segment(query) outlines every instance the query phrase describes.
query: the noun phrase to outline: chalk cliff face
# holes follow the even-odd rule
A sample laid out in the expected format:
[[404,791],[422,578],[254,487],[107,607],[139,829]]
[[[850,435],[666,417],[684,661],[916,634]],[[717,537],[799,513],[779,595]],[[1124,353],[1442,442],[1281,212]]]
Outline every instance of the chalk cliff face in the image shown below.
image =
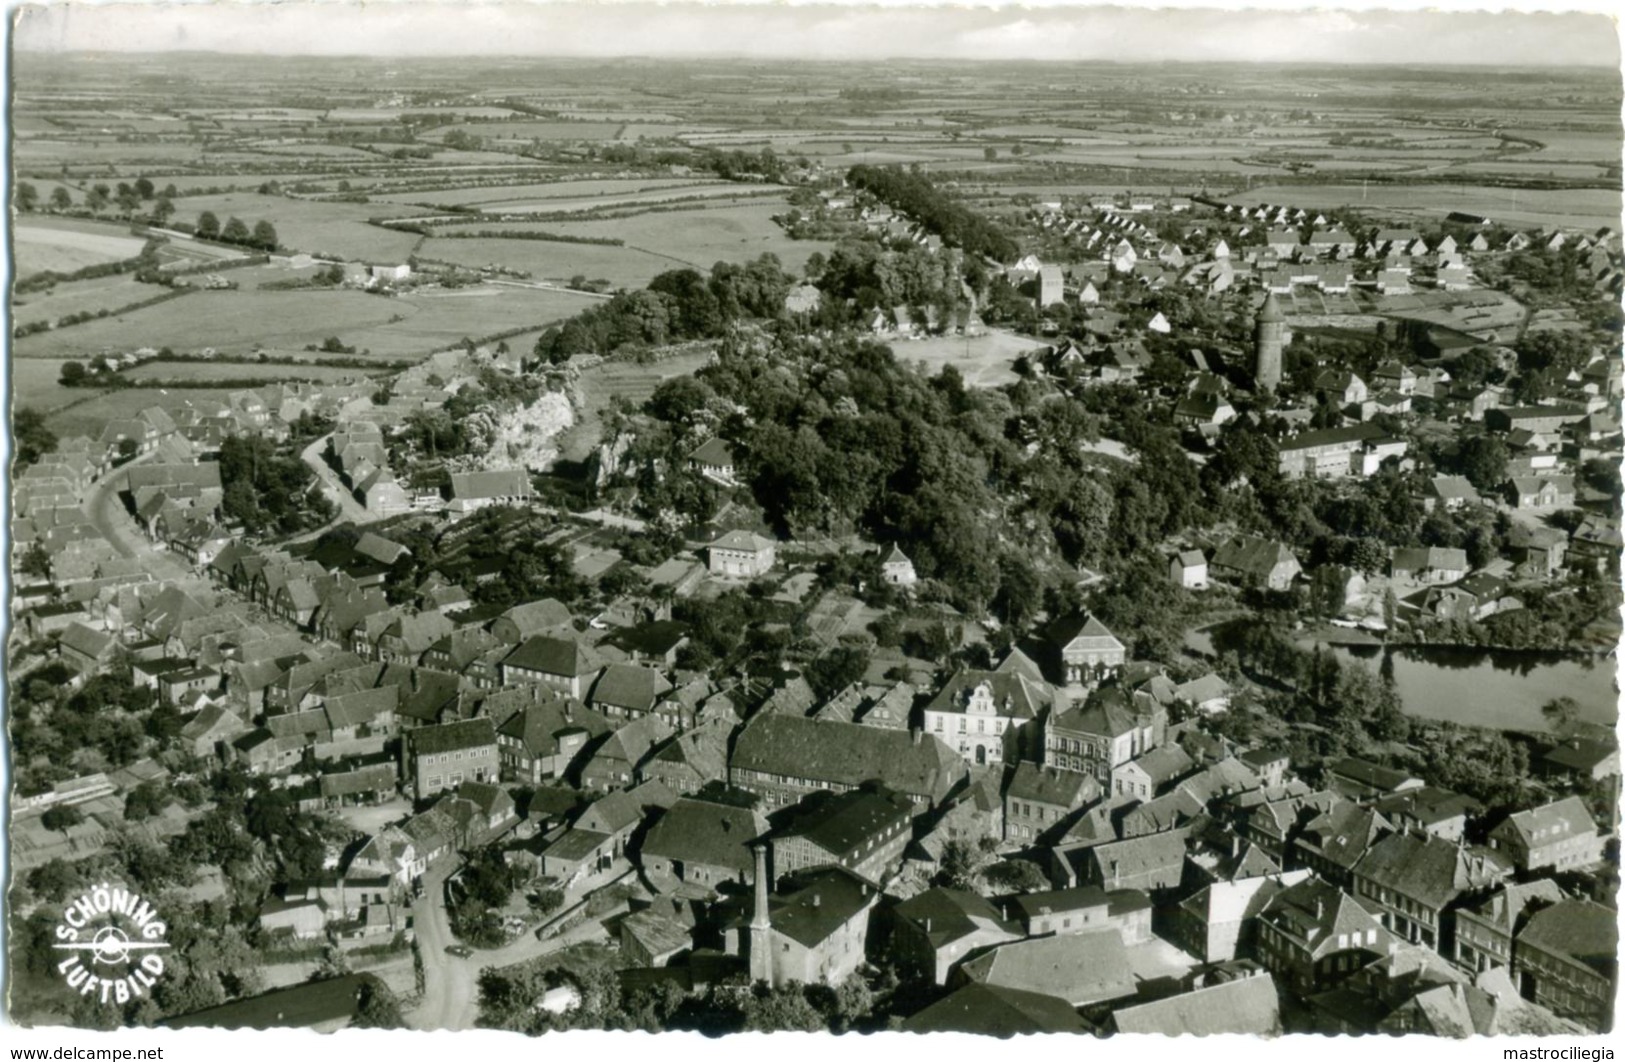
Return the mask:
[[558,456],[557,437],[574,423],[574,414],[568,396],[560,391],[543,393],[532,405],[499,415],[492,429],[491,441],[482,461],[484,467],[521,467],[538,471],[548,469]]

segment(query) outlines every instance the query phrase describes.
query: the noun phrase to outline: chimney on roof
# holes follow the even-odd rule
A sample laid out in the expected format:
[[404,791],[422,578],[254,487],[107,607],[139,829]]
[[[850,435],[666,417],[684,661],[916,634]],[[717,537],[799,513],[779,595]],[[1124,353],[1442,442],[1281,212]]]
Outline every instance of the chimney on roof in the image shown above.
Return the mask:
[[1240,835],[1232,833],[1231,854],[1233,859],[1239,858],[1241,854],[1242,842]]
[[821,894],[815,892],[813,895],[811,904],[815,909],[821,907]]
[[1317,897],[1315,907],[1315,914],[1317,921],[1324,917],[1324,899],[1321,897]]
[[922,729],[915,729],[911,731],[913,744],[916,746],[920,746],[923,742],[924,733]]

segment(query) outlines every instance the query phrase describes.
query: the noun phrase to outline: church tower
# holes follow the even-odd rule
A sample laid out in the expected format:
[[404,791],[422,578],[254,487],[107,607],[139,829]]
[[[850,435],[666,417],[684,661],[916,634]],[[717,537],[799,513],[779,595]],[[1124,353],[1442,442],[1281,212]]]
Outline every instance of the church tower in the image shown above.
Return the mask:
[[1272,392],[1278,387],[1282,374],[1282,355],[1285,327],[1284,317],[1273,292],[1267,294],[1255,320],[1254,342],[1255,352],[1255,387],[1260,392]]

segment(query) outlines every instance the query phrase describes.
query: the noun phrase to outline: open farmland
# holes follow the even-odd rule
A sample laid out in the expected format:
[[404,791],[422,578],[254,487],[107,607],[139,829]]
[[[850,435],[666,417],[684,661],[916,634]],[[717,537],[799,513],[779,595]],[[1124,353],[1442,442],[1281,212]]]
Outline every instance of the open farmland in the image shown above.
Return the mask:
[[101,392],[91,389],[63,387],[59,382],[61,367],[68,359],[22,359],[11,361],[9,366],[13,404],[17,407],[26,407],[48,412],[60,410],[72,404],[87,401]]
[[124,379],[137,382],[184,380],[229,382],[274,379],[294,381],[353,383],[368,379],[371,374],[358,369],[280,362],[262,364],[255,362],[178,362],[152,361],[124,371],[120,374]]
[[1593,229],[1603,226],[1617,227],[1620,222],[1620,192],[1600,189],[1523,189],[1444,184],[1402,184],[1255,186],[1250,190],[1226,197],[1229,202],[1251,205],[1266,202],[1291,203],[1308,209],[1347,205],[1374,210],[1383,209],[1421,219],[1435,219],[1453,210],[1482,214],[1504,224],[1523,226],[1554,226]]
[[671,259],[638,248],[538,240],[482,238],[430,238],[421,245],[418,253],[421,258],[475,268],[495,267],[523,272],[535,279],[562,282],[580,274],[589,279],[607,279],[616,287],[636,288],[675,265]]
[[774,253],[789,270],[801,270],[813,252],[827,254],[832,245],[825,241],[791,240],[771,218],[787,209],[787,205],[782,199],[746,200],[694,210],[655,211],[611,220],[555,223],[547,227],[562,234],[599,238],[607,237],[624,239],[626,247],[659,255],[671,264],[685,264],[708,270],[716,261],[737,261],[752,259],[763,253]]
[[311,201],[247,192],[188,197],[178,203],[182,218],[194,222],[205,210],[215,214],[223,226],[230,217],[238,217],[251,227],[260,220],[270,221],[276,229],[280,245],[288,250],[379,263],[403,262],[411,255],[419,237],[412,233],[395,231],[368,224],[367,218],[401,216],[416,211],[396,204],[366,204]]
[[53,322],[73,314],[115,310],[162,294],[162,290],[153,286],[139,283],[128,275],[116,275],[55,285],[47,291],[31,293],[14,299],[12,308],[14,325],[30,325],[40,321]]
[[70,273],[88,266],[131,258],[140,253],[145,241],[129,234],[129,229],[67,219],[30,219],[13,226],[13,241],[16,276],[22,278],[46,271]]
[[297,350],[333,337],[379,358],[420,357],[468,338],[544,324],[568,316],[591,302],[590,297],[573,293],[504,287],[484,286],[453,291],[428,291],[392,297],[349,291],[207,291],[117,317],[101,319],[72,328],[23,337],[14,344],[18,357],[80,357],[147,346],[189,352],[211,347],[226,353],[248,353],[257,346]]

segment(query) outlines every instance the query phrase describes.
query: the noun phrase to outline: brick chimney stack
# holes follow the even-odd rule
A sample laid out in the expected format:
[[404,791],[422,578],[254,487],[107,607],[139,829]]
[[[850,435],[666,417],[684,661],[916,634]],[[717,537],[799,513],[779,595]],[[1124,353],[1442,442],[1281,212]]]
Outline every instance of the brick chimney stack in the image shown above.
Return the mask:
[[764,843],[753,846],[754,860],[754,908],[749,930],[749,970],[752,981],[765,981],[769,987],[773,986],[772,950],[767,857],[767,847]]

